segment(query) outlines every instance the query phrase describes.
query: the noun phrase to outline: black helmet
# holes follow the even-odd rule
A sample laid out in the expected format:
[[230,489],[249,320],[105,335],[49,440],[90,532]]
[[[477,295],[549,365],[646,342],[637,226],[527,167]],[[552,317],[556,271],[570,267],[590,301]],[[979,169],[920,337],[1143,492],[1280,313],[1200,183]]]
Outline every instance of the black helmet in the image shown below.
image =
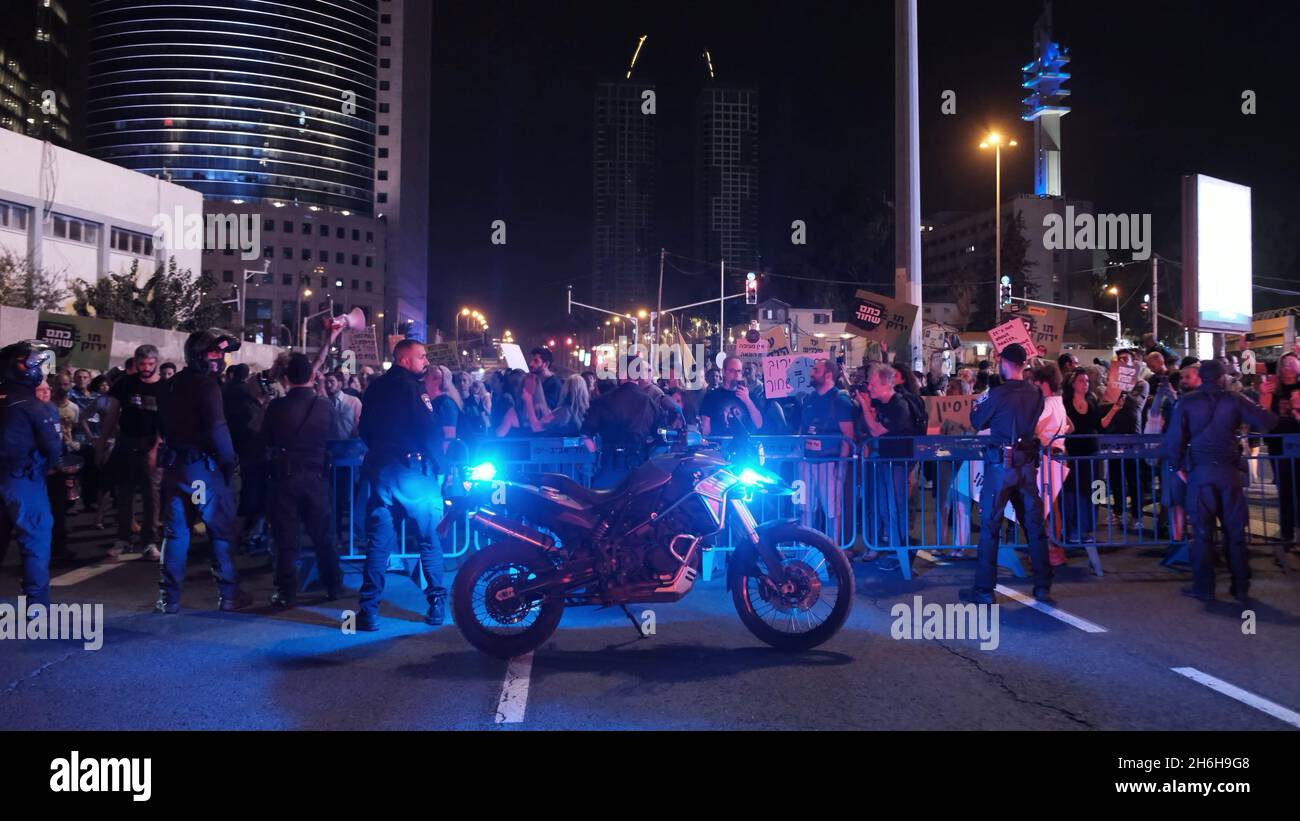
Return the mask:
[[[220,373],[224,368],[224,354],[239,349],[240,345],[239,339],[223,330],[215,328],[193,333],[187,339],[183,350],[187,367],[206,373]],[[217,359],[209,357],[212,352],[218,352],[223,355]]]
[[0,379],[10,380],[33,387],[39,384],[44,379],[47,361],[51,367],[56,359],[56,353],[49,345],[38,340],[26,340],[10,344],[0,350]]

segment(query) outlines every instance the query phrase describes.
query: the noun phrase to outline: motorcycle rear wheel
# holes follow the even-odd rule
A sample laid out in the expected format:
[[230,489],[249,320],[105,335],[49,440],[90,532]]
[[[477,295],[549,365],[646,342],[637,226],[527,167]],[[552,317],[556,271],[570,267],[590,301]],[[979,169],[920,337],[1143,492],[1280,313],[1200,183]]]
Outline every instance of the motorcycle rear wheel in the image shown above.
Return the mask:
[[[755,558],[760,573],[746,573],[739,576],[732,588],[733,603],[742,622],[755,636],[772,646],[785,651],[804,651],[820,645],[836,634],[848,617],[854,593],[854,575],[847,557],[823,533],[793,524],[782,524],[765,533],[765,541],[781,554],[788,579],[786,591],[776,591],[766,587],[767,575],[761,559]],[[821,591],[832,586],[829,598]]]
[[455,623],[468,642],[483,653],[502,659],[508,659],[529,653],[544,644],[556,630],[564,609],[564,598],[548,596],[536,601],[526,602],[506,595],[502,598],[497,596],[526,580],[554,570],[553,565],[533,547],[519,542],[496,542],[472,555],[457,574],[451,593]]

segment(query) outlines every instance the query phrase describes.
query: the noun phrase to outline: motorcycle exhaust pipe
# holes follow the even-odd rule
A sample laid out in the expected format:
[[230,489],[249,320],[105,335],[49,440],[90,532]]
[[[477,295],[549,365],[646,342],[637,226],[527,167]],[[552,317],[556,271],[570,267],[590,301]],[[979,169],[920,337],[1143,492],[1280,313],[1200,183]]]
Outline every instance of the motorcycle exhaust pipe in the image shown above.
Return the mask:
[[555,544],[551,538],[535,530],[517,522],[510,521],[488,510],[479,510],[472,515],[471,523],[478,527],[508,538],[523,542],[546,552],[558,550]]

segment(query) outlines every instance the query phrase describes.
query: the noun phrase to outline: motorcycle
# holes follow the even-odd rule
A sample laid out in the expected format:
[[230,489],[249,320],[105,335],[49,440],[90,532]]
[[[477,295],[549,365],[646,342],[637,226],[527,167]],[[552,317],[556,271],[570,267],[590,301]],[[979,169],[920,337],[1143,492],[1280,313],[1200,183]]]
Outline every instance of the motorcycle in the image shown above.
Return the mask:
[[547,473],[510,480],[498,479],[491,461],[465,467],[443,487],[447,509],[438,531],[445,536],[453,523],[468,512],[471,528],[494,541],[471,555],[457,575],[450,595],[455,623],[467,640],[483,653],[506,659],[539,648],[555,631],[566,607],[619,605],[640,634],[642,629],[626,605],[677,602],[693,590],[710,537],[732,527],[737,547],[727,566],[726,585],[742,623],[759,639],[781,650],[800,651],[818,646],[833,637],[850,614],[854,579],[849,561],[827,536],[788,519],[758,524],[748,507],[755,494],[791,495],[795,491],[770,470],[746,458],[728,459],[693,433],[677,437],[667,452],[648,459],[611,490],[593,490],[563,474]]

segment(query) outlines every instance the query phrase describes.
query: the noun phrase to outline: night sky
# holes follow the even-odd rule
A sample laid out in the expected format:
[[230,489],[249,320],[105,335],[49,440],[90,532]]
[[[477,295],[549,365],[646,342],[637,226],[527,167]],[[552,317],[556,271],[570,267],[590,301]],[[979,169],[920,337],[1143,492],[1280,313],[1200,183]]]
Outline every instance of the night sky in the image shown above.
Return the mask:
[[[692,255],[692,105],[708,77],[701,52],[710,49],[719,82],[755,85],[760,91],[762,242],[765,260],[788,253],[790,220],[808,221],[808,254],[817,252],[818,221],[834,191],[849,186],[879,200],[893,198],[893,3],[877,0],[858,4],[754,2],[745,4],[471,3],[439,4],[433,48],[433,203],[431,324],[446,327],[461,304],[486,310],[496,330],[509,326],[517,337],[562,329],[565,284],[572,283],[578,296],[591,284],[592,92],[598,79],[621,79],[639,35],[648,35],[633,78],[656,84],[659,118],[658,243],[679,254]],[[1093,202],[1098,212],[1153,213],[1156,252],[1181,259],[1179,177],[1203,172],[1254,187],[1257,283],[1300,289],[1300,203],[1293,190],[1300,177],[1294,132],[1297,15],[1294,4],[1274,2],[1055,2],[1054,37],[1069,49],[1073,111],[1063,119],[1064,194]],[[993,196],[992,157],[975,146],[991,125],[1021,141],[1004,153],[1003,194],[1032,192],[1032,126],[1020,120],[1020,67],[1029,61],[1040,0],[973,3],[920,2],[922,214],[987,207]],[[665,303],[688,298],[717,284],[702,265],[680,262],[666,277]],[[1242,89],[1258,93],[1258,115],[1240,113]],[[489,243],[494,219],[508,222],[507,246]],[[1256,309],[1300,302],[1293,297],[1270,298],[1256,291]],[[957,92],[957,115],[939,113],[944,89]],[[786,282],[773,290],[797,298],[799,285]],[[1135,266],[1122,276],[1146,276]]]

